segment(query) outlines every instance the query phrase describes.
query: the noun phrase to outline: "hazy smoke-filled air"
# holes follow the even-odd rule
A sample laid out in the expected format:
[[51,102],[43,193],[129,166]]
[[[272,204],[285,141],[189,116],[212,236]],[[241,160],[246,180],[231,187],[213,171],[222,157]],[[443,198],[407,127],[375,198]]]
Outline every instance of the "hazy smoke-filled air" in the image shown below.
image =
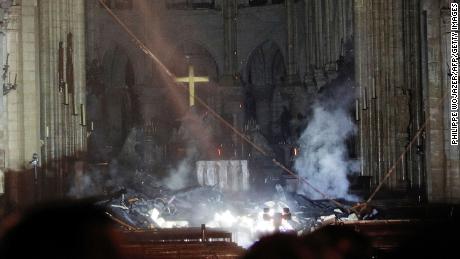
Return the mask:
[[[357,170],[358,161],[348,159],[348,152],[345,140],[356,133],[356,127],[350,114],[349,109],[353,95],[352,89],[345,89],[348,87],[343,86],[335,92],[326,96],[323,94],[314,104],[312,108],[312,118],[299,139],[300,153],[294,164],[295,170],[313,186],[333,198],[343,198],[351,200],[356,198],[348,194],[349,182],[346,175]],[[299,187],[298,192],[312,199],[323,199],[326,197],[311,189],[306,183],[302,183]]]
[[194,161],[197,155],[197,150],[193,147],[188,147],[186,153],[186,157],[180,161],[176,167],[170,170],[168,176],[163,180],[163,184],[169,188],[173,190],[178,190],[189,186],[192,176],[194,172]]
[[213,150],[212,146],[212,131],[210,126],[203,115],[199,115],[194,111],[190,110],[182,120],[182,123],[179,132],[180,137],[186,145],[186,150],[185,157],[173,168],[168,172],[168,176],[162,181],[164,185],[173,190],[177,190],[191,185],[196,177],[195,163],[203,154],[205,158],[208,151]]

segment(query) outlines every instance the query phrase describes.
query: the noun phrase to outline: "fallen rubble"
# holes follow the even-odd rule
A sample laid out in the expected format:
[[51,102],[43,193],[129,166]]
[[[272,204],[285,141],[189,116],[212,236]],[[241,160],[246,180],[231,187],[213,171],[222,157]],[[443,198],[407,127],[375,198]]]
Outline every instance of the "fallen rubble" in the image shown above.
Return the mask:
[[[155,186],[149,185],[148,193],[127,189],[108,200],[98,201],[109,210],[112,215],[132,226],[141,229],[168,228],[174,228],[198,226],[205,224],[210,227],[227,229],[235,235],[235,239],[241,246],[247,246],[263,235],[278,231],[285,232],[289,231],[301,234],[308,233],[322,226],[342,222],[350,222],[360,220],[356,213],[348,213],[353,203],[345,201],[339,201],[343,204],[348,204],[346,208],[337,208],[335,204],[328,200],[312,200],[298,194],[285,192],[281,186],[277,185],[270,200],[256,199],[249,196],[237,196],[232,193],[225,193],[216,188],[207,186],[197,186],[175,191],[170,190],[162,186]],[[364,216],[369,219],[377,217],[378,211],[374,209]]]

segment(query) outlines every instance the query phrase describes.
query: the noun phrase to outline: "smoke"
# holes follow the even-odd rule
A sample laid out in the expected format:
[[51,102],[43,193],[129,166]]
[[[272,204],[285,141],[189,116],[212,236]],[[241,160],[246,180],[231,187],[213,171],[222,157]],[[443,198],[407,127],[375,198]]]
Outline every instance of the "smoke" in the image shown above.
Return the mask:
[[178,190],[186,187],[190,185],[191,179],[193,177],[194,167],[194,161],[197,155],[197,149],[192,146],[186,149],[186,157],[180,161],[176,167],[170,170],[167,177],[163,180],[163,184],[170,189],[174,190]]
[[71,197],[78,198],[82,198],[89,197],[95,195],[100,194],[98,190],[97,185],[90,175],[81,175],[74,178],[74,182],[69,191],[68,195]]
[[168,176],[162,180],[164,185],[173,190],[181,189],[189,186],[196,181],[195,174],[195,162],[201,158],[210,159],[213,149],[212,132],[212,125],[206,113],[198,115],[196,109],[191,109],[185,116],[182,121],[178,134],[182,141],[186,145],[184,158],[173,168],[168,172]]
[[[299,157],[295,160],[294,167],[301,177],[305,178],[308,182],[318,189],[332,198],[343,198],[349,200],[356,200],[356,198],[348,193],[349,185],[347,174],[356,171],[357,166],[359,165],[357,161],[349,159],[346,143],[347,139],[356,134],[357,130],[349,111],[354,98],[353,89],[346,84],[342,84],[335,87],[331,86],[331,88],[322,93],[312,106],[312,117],[307,127],[301,135],[299,140],[300,152]],[[301,183],[298,192],[312,199],[323,199],[326,197],[311,189],[306,183]]]
[[74,198],[82,198],[94,196],[99,195],[103,192],[103,186],[102,182],[103,182],[102,178],[99,172],[93,168],[88,168],[84,169],[86,163],[82,161],[75,161],[74,168],[72,184],[67,195]]

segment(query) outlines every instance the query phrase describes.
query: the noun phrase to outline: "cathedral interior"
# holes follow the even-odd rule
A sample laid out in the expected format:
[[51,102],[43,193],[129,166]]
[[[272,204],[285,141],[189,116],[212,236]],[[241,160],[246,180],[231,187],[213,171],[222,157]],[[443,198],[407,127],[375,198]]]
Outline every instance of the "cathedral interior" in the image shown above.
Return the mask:
[[[259,251],[255,242],[267,234],[295,233],[299,236],[314,235],[326,226],[345,226],[364,234],[370,239],[374,258],[384,258],[402,247],[403,237],[415,235],[426,222],[455,222],[460,216],[460,153],[458,145],[458,13],[456,0],[0,0],[0,55],[3,91],[0,101],[0,258],[2,253],[2,223],[10,217],[56,201],[85,202],[100,208],[126,239],[120,247],[131,258],[251,258],[245,251]],[[63,206],[42,223],[72,225],[71,220],[93,222],[86,214],[72,214],[66,224],[60,221],[72,210]],[[30,232],[47,232],[36,225]]]

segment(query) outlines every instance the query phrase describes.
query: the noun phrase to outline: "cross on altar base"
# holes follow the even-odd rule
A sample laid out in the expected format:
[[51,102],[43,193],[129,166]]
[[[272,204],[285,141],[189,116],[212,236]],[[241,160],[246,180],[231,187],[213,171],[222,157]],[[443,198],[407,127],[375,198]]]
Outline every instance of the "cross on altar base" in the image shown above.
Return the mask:
[[208,82],[209,82],[209,78],[207,77],[202,77],[196,76],[195,78],[194,71],[194,67],[190,65],[189,68],[189,73],[187,77],[180,77],[175,79],[176,82],[188,83],[189,89],[189,100],[190,106],[194,106],[195,104],[194,95],[195,97],[195,83]]

